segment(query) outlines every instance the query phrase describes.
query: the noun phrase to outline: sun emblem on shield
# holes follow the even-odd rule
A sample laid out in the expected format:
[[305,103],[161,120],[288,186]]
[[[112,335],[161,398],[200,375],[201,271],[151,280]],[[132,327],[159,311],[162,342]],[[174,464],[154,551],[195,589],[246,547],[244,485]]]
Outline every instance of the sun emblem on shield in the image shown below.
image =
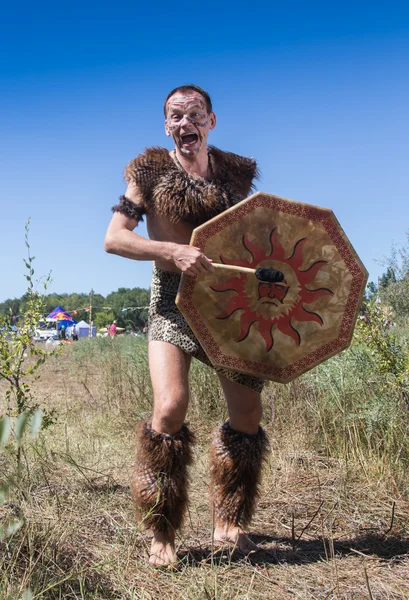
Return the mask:
[[271,350],[274,344],[274,333],[276,329],[283,334],[292,338],[298,347],[302,342],[301,336],[297,328],[297,322],[311,321],[323,326],[324,320],[316,310],[311,310],[307,307],[323,296],[334,296],[333,290],[323,287],[315,287],[313,282],[318,272],[328,263],[324,260],[317,260],[302,270],[304,259],[303,250],[307,241],[306,237],[297,240],[290,255],[286,258],[286,252],[279,240],[276,226],[269,235],[270,253],[266,254],[265,250],[258,245],[250,241],[245,234],[242,238],[243,247],[250,255],[250,260],[229,258],[220,255],[220,261],[225,264],[251,268],[268,267],[284,272],[284,280],[276,283],[260,281],[253,275],[244,272],[230,277],[221,284],[211,286],[212,291],[221,293],[235,292],[234,296],[230,294],[224,311],[215,316],[221,320],[230,319],[236,311],[242,311],[240,318],[240,333],[236,341],[241,342],[247,338],[253,325],[257,324],[259,333],[264,340],[267,352]]

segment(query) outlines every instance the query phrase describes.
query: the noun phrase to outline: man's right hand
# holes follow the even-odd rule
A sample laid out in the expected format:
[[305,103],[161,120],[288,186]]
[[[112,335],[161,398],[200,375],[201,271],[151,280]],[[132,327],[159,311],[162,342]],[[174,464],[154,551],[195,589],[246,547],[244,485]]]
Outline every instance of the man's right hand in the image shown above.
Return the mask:
[[176,267],[188,275],[196,277],[201,273],[212,272],[215,270],[210,259],[205,256],[199,248],[188,245],[175,244],[175,245],[172,251],[172,260]]

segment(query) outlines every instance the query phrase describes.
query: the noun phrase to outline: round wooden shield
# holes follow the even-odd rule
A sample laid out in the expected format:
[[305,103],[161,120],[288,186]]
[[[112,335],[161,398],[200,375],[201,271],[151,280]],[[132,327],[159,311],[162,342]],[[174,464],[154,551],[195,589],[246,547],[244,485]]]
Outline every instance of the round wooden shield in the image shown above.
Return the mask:
[[[197,280],[183,274],[176,302],[213,364],[279,382],[286,383],[346,348],[350,343],[368,275],[366,270],[331,210],[293,201],[262,192],[258,192],[195,229],[189,242],[218,264],[214,273],[202,275]],[[283,272],[284,280],[274,283],[260,281],[252,271],[261,267],[272,268]]]

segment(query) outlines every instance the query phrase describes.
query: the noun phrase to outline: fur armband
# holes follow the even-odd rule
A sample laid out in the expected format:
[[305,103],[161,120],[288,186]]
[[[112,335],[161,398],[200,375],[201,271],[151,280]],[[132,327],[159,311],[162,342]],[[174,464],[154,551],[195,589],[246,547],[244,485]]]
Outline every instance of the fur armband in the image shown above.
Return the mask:
[[130,200],[124,195],[119,197],[119,203],[112,207],[112,212],[118,212],[130,218],[134,219],[138,222],[143,222],[143,216],[146,212],[144,206],[139,206]]

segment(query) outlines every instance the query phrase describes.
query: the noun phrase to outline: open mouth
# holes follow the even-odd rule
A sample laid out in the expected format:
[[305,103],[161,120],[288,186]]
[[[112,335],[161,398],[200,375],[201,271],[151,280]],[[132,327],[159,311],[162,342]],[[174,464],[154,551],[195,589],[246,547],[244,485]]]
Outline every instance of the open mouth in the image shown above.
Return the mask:
[[199,139],[197,134],[193,133],[188,133],[190,134],[182,134],[181,137],[182,144],[185,146],[190,146],[196,143]]

